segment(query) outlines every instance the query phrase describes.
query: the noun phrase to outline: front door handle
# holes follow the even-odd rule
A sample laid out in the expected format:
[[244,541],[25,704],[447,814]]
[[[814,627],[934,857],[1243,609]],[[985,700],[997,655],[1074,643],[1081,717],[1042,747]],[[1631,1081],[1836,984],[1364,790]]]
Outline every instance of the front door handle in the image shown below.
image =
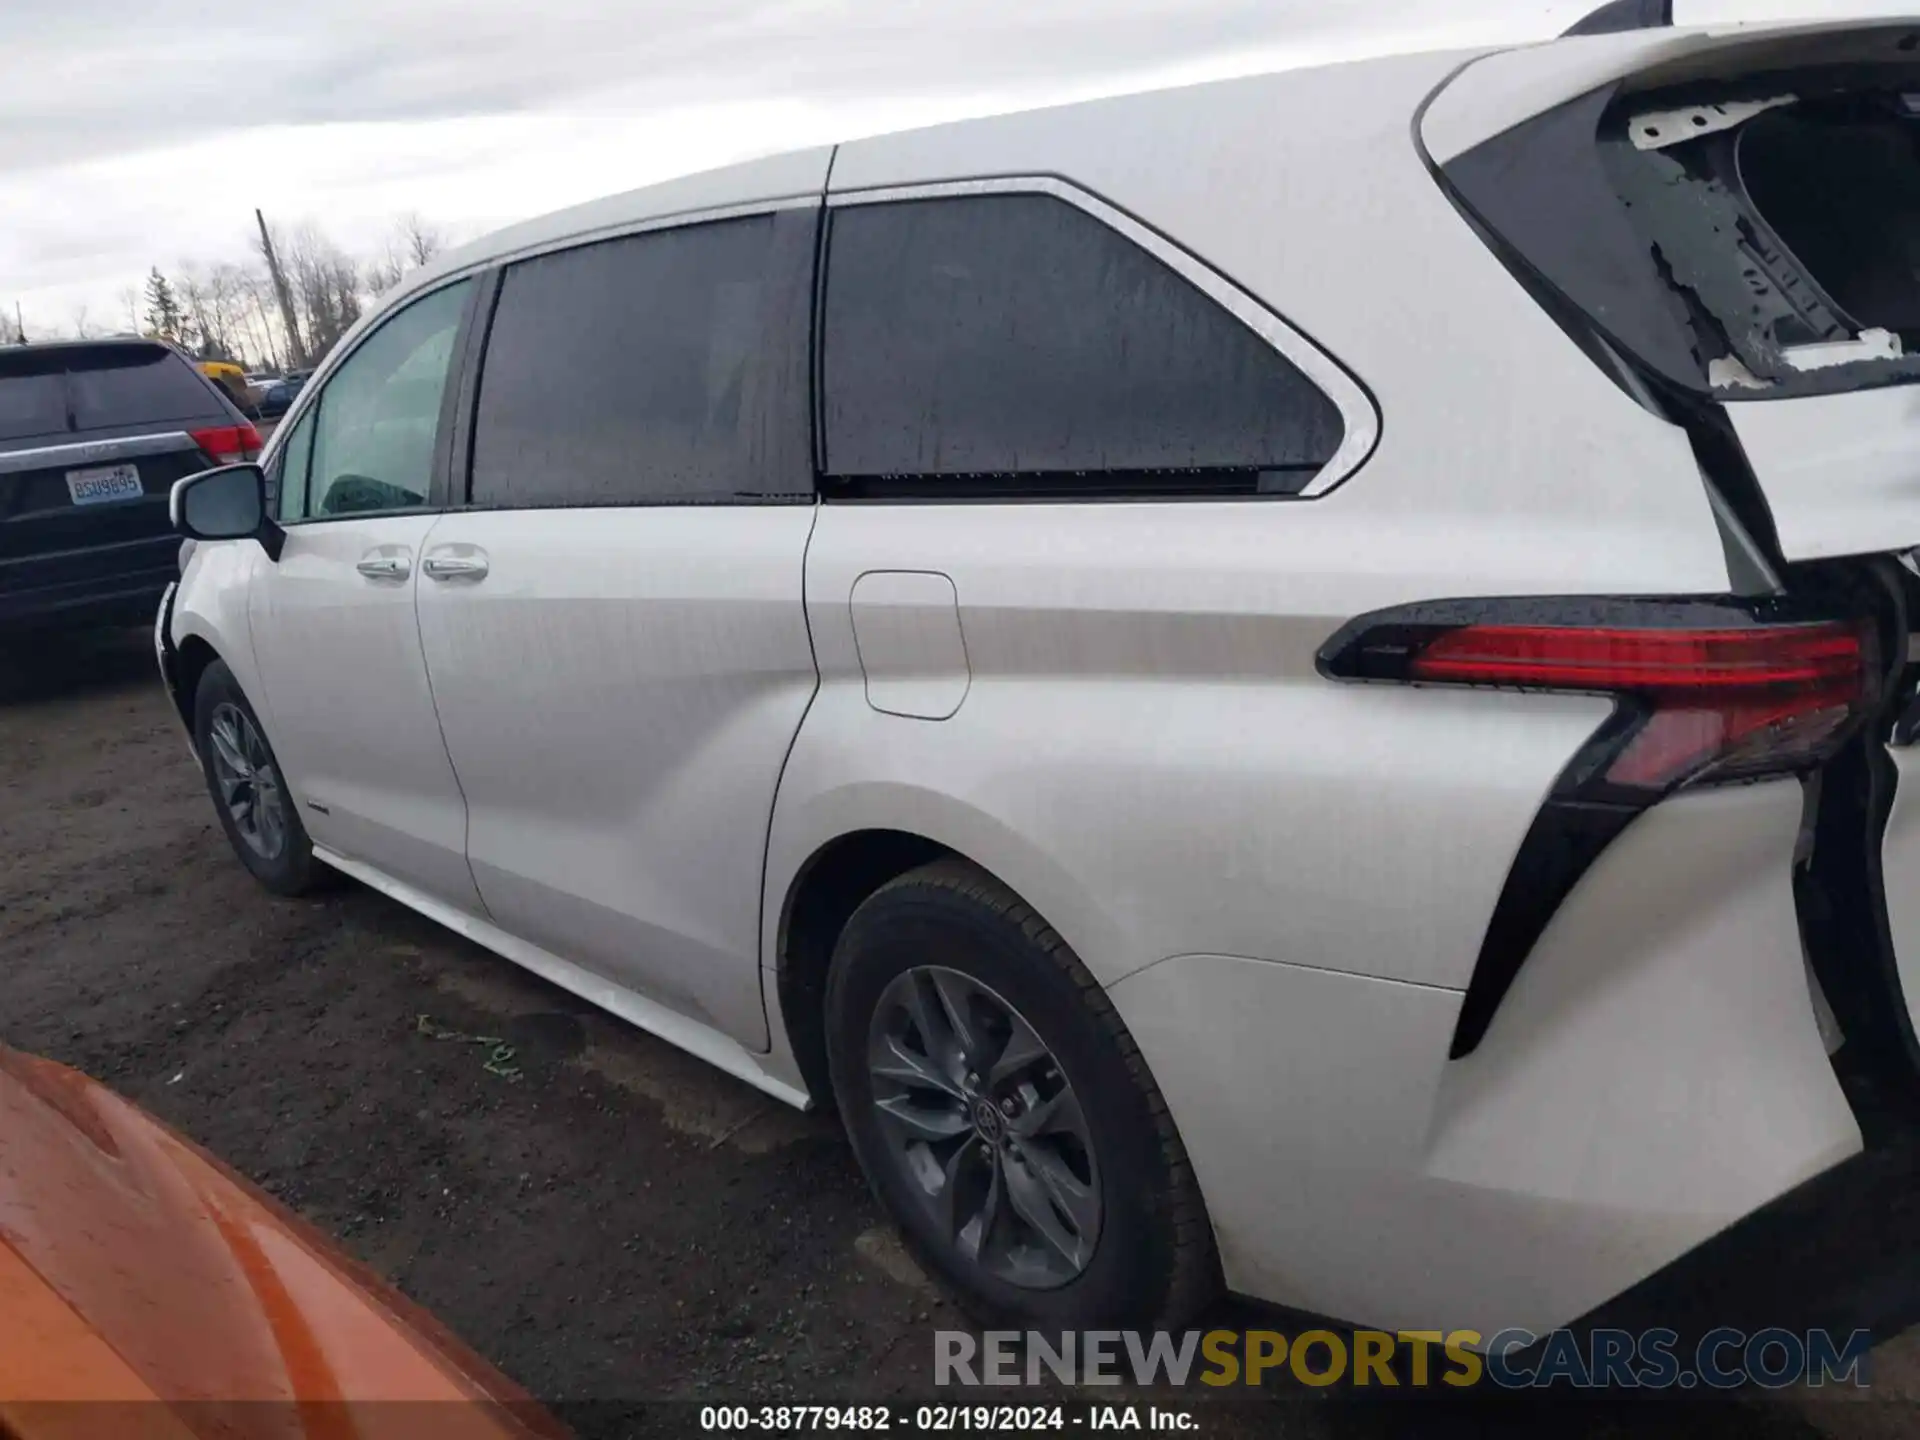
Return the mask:
[[357,571],[368,579],[390,581],[401,581],[407,578],[412,568],[408,552],[392,547],[383,547],[367,553],[356,564]]
[[436,581],[477,581],[483,579],[489,572],[488,558],[484,552],[474,546],[448,546],[428,553],[422,565],[427,576]]

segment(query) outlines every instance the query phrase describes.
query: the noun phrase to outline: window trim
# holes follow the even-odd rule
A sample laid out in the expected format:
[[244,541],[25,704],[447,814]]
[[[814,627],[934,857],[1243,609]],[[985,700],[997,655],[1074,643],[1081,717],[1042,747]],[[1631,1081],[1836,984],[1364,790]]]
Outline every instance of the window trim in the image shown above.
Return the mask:
[[[843,208],[910,201],[992,195],[1042,195],[1061,200],[1095,219],[1184,278],[1278,352],[1326,396],[1341,414],[1344,430],[1342,441],[1328,461],[1304,486],[1285,494],[1233,496],[1237,499],[1312,499],[1325,495],[1361,468],[1379,443],[1381,416],[1370,394],[1350,372],[1258,299],[1173,240],[1088,189],[1055,175],[1013,175],[874,187],[830,193],[825,199],[829,213]],[[831,269],[831,228],[822,261],[823,284]],[[824,312],[816,305],[814,321],[817,341],[824,340]],[[915,496],[939,504],[937,493]],[[1066,501],[1068,497],[1048,495],[1047,501]],[[820,415],[816,414],[816,433],[821,435]],[[1161,498],[1138,495],[1126,498]]]

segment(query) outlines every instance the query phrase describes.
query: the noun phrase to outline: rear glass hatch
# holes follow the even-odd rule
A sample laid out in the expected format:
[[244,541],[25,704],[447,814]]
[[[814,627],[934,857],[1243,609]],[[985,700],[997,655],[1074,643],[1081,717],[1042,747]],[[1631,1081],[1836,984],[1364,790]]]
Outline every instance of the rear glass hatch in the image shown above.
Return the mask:
[[0,591],[40,590],[99,574],[102,549],[124,551],[111,568],[130,572],[169,564],[172,546],[167,507],[172,482],[214,463],[216,448],[243,454],[240,418],[184,358],[167,346],[149,341],[0,349]]

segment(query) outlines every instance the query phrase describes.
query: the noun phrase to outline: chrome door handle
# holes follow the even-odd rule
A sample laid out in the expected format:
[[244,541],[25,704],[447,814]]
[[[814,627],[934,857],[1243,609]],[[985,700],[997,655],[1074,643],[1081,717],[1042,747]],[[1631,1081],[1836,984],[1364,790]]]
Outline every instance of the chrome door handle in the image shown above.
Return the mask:
[[410,561],[406,555],[372,553],[359,560],[356,565],[357,572],[370,579],[381,580],[405,580],[410,573]]
[[489,570],[488,558],[478,550],[468,549],[460,551],[445,551],[429,554],[424,561],[423,568],[428,577],[441,582],[458,580],[477,581],[485,577]]

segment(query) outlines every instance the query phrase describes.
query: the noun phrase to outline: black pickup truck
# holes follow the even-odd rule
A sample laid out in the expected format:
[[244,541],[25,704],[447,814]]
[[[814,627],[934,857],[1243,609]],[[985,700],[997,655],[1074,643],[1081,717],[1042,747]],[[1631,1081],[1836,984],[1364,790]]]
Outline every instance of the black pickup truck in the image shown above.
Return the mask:
[[176,577],[180,541],[169,525],[169,492],[174,481],[204,468],[257,457],[261,443],[257,430],[182,353],[162,342],[131,339],[30,345],[0,349],[0,634],[149,621],[167,585]]

